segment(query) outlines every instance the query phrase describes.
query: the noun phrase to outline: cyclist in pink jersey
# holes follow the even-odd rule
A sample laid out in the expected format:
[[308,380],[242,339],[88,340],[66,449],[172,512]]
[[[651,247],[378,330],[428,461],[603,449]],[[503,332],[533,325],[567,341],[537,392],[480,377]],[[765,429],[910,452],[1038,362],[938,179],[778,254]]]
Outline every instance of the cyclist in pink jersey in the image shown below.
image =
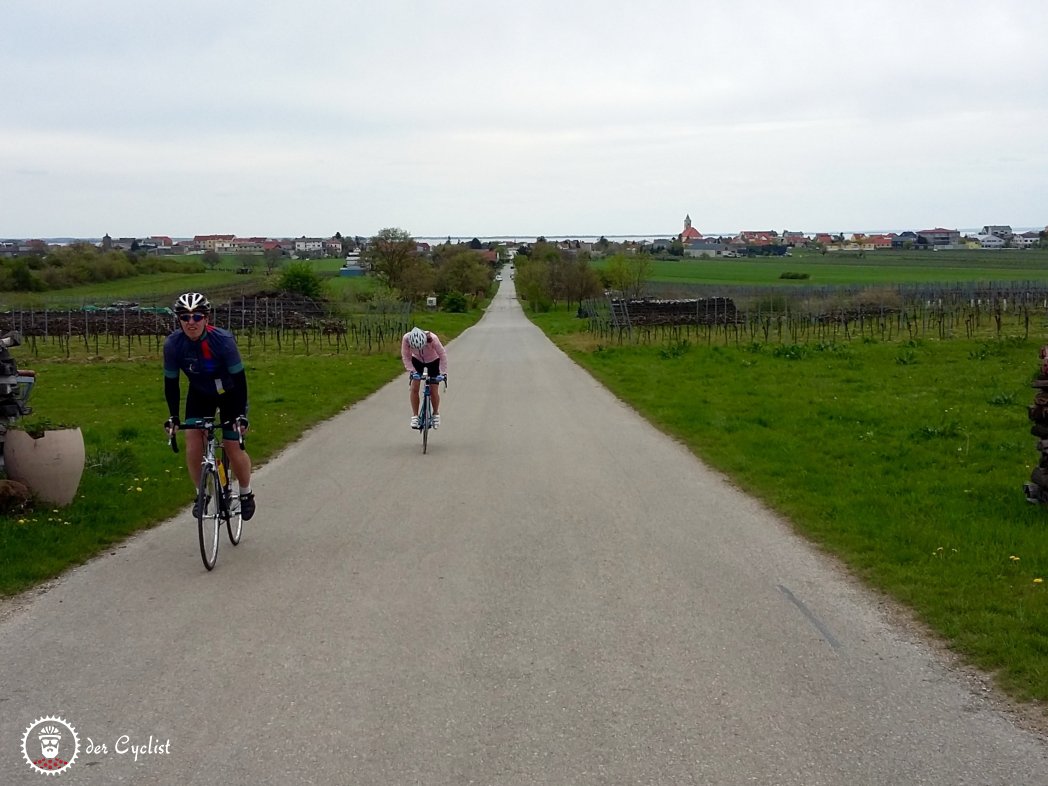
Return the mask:
[[[421,374],[425,369],[431,379],[439,375],[447,375],[447,354],[439,338],[435,333],[416,327],[404,334],[402,339],[401,354],[404,367],[409,374]],[[420,379],[411,379],[410,400],[412,409],[411,428],[418,428],[418,414],[420,403]],[[439,410],[440,402],[439,387],[437,383],[430,383],[433,412],[432,428],[439,428],[440,420]]]

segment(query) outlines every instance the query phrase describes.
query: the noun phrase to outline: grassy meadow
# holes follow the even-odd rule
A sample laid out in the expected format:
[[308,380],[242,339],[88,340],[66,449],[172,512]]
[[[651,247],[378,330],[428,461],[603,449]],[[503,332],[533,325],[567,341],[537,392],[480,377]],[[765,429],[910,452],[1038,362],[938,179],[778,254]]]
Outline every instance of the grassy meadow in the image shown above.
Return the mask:
[[603,345],[585,329],[587,322],[563,311],[531,316],[566,353],[641,414],[792,522],[797,531],[845,561],[857,575],[906,604],[970,662],[995,674],[1001,686],[1017,698],[1048,701],[1048,509],[1027,503],[1021,489],[1039,458],[1025,409],[1035,394],[1030,384],[1038,370],[1039,340],[1014,337],[880,342],[866,338],[843,343],[721,345],[682,340],[650,345]]
[[[654,262],[650,278],[652,282],[719,284],[745,286],[759,285],[804,286],[912,284],[927,284],[947,282],[1032,281],[1048,283],[1048,250],[1035,249],[986,251],[972,250],[934,252],[926,251],[870,251],[859,257],[858,252],[834,252],[825,254],[801,249],[793,251],[789,257],[660,260]],[[785,272],[809,274],[807,279],[780,279]]]

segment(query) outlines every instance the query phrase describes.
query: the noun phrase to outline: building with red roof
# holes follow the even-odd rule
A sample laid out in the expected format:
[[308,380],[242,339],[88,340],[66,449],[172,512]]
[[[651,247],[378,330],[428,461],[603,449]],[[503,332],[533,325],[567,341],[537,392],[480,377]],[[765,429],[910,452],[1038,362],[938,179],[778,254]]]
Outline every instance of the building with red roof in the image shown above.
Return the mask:
[[684,230],[680,233],[679,238],[685,244],[691,241],[703,239],[703,235],[694,228],[689,214],[685,217]]

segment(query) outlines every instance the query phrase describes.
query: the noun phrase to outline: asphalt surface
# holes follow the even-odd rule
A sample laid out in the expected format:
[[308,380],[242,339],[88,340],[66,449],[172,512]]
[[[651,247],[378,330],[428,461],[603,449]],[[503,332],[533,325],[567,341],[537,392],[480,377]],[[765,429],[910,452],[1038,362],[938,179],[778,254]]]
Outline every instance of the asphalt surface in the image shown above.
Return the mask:
[[[866,591],[792,533],[787,525],[622,405],[558,351],[522,314],[507,280],[486,317],[450,344],[450,380],[428,456],[411,430],[404,378],[315,429],[255,474],[259,510],[236,549],[223,542],[215,572],[203,571],[188,507],[183,513],[39,591],[3,605],[0,617],[0,785],[46,782],[22,759],[21,736],[39,717],[56,716],[75,728],[82,747],[60,782],[82,784],[834,784],[1047,784],[1048,743],[1020,727],[962,673],[952,670]],[[39,758],[39,741],[29,738],[30,755]]]

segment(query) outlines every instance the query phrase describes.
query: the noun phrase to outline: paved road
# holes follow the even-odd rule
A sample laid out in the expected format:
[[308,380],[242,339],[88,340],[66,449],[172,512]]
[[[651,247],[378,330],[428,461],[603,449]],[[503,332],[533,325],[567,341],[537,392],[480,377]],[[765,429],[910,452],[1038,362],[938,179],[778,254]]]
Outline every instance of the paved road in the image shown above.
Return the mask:
[[[224,544],[216,571],[207,575],[199,563],[189,510],[6,612],[0,630],[0,784],[42,783],[20,756],[21,734],[39,717],[55,714],[75,726],[84,748],[61,782],[83,784],[804,784],[1048,784],[1048,744],[1017,727],[879,609],[877,601],[790,533],[783,523],[637,417],[566,359],[523,317],[507,280],[484,320],[451,344],[451,383],[428,457],[407,425],[407,387],[401,379],[313,432],[262,469],[254,479],[261,507],[236,551]],[[167,749],[149,755],[149,736]],[[132,744],[147,750],[134,762]]]

